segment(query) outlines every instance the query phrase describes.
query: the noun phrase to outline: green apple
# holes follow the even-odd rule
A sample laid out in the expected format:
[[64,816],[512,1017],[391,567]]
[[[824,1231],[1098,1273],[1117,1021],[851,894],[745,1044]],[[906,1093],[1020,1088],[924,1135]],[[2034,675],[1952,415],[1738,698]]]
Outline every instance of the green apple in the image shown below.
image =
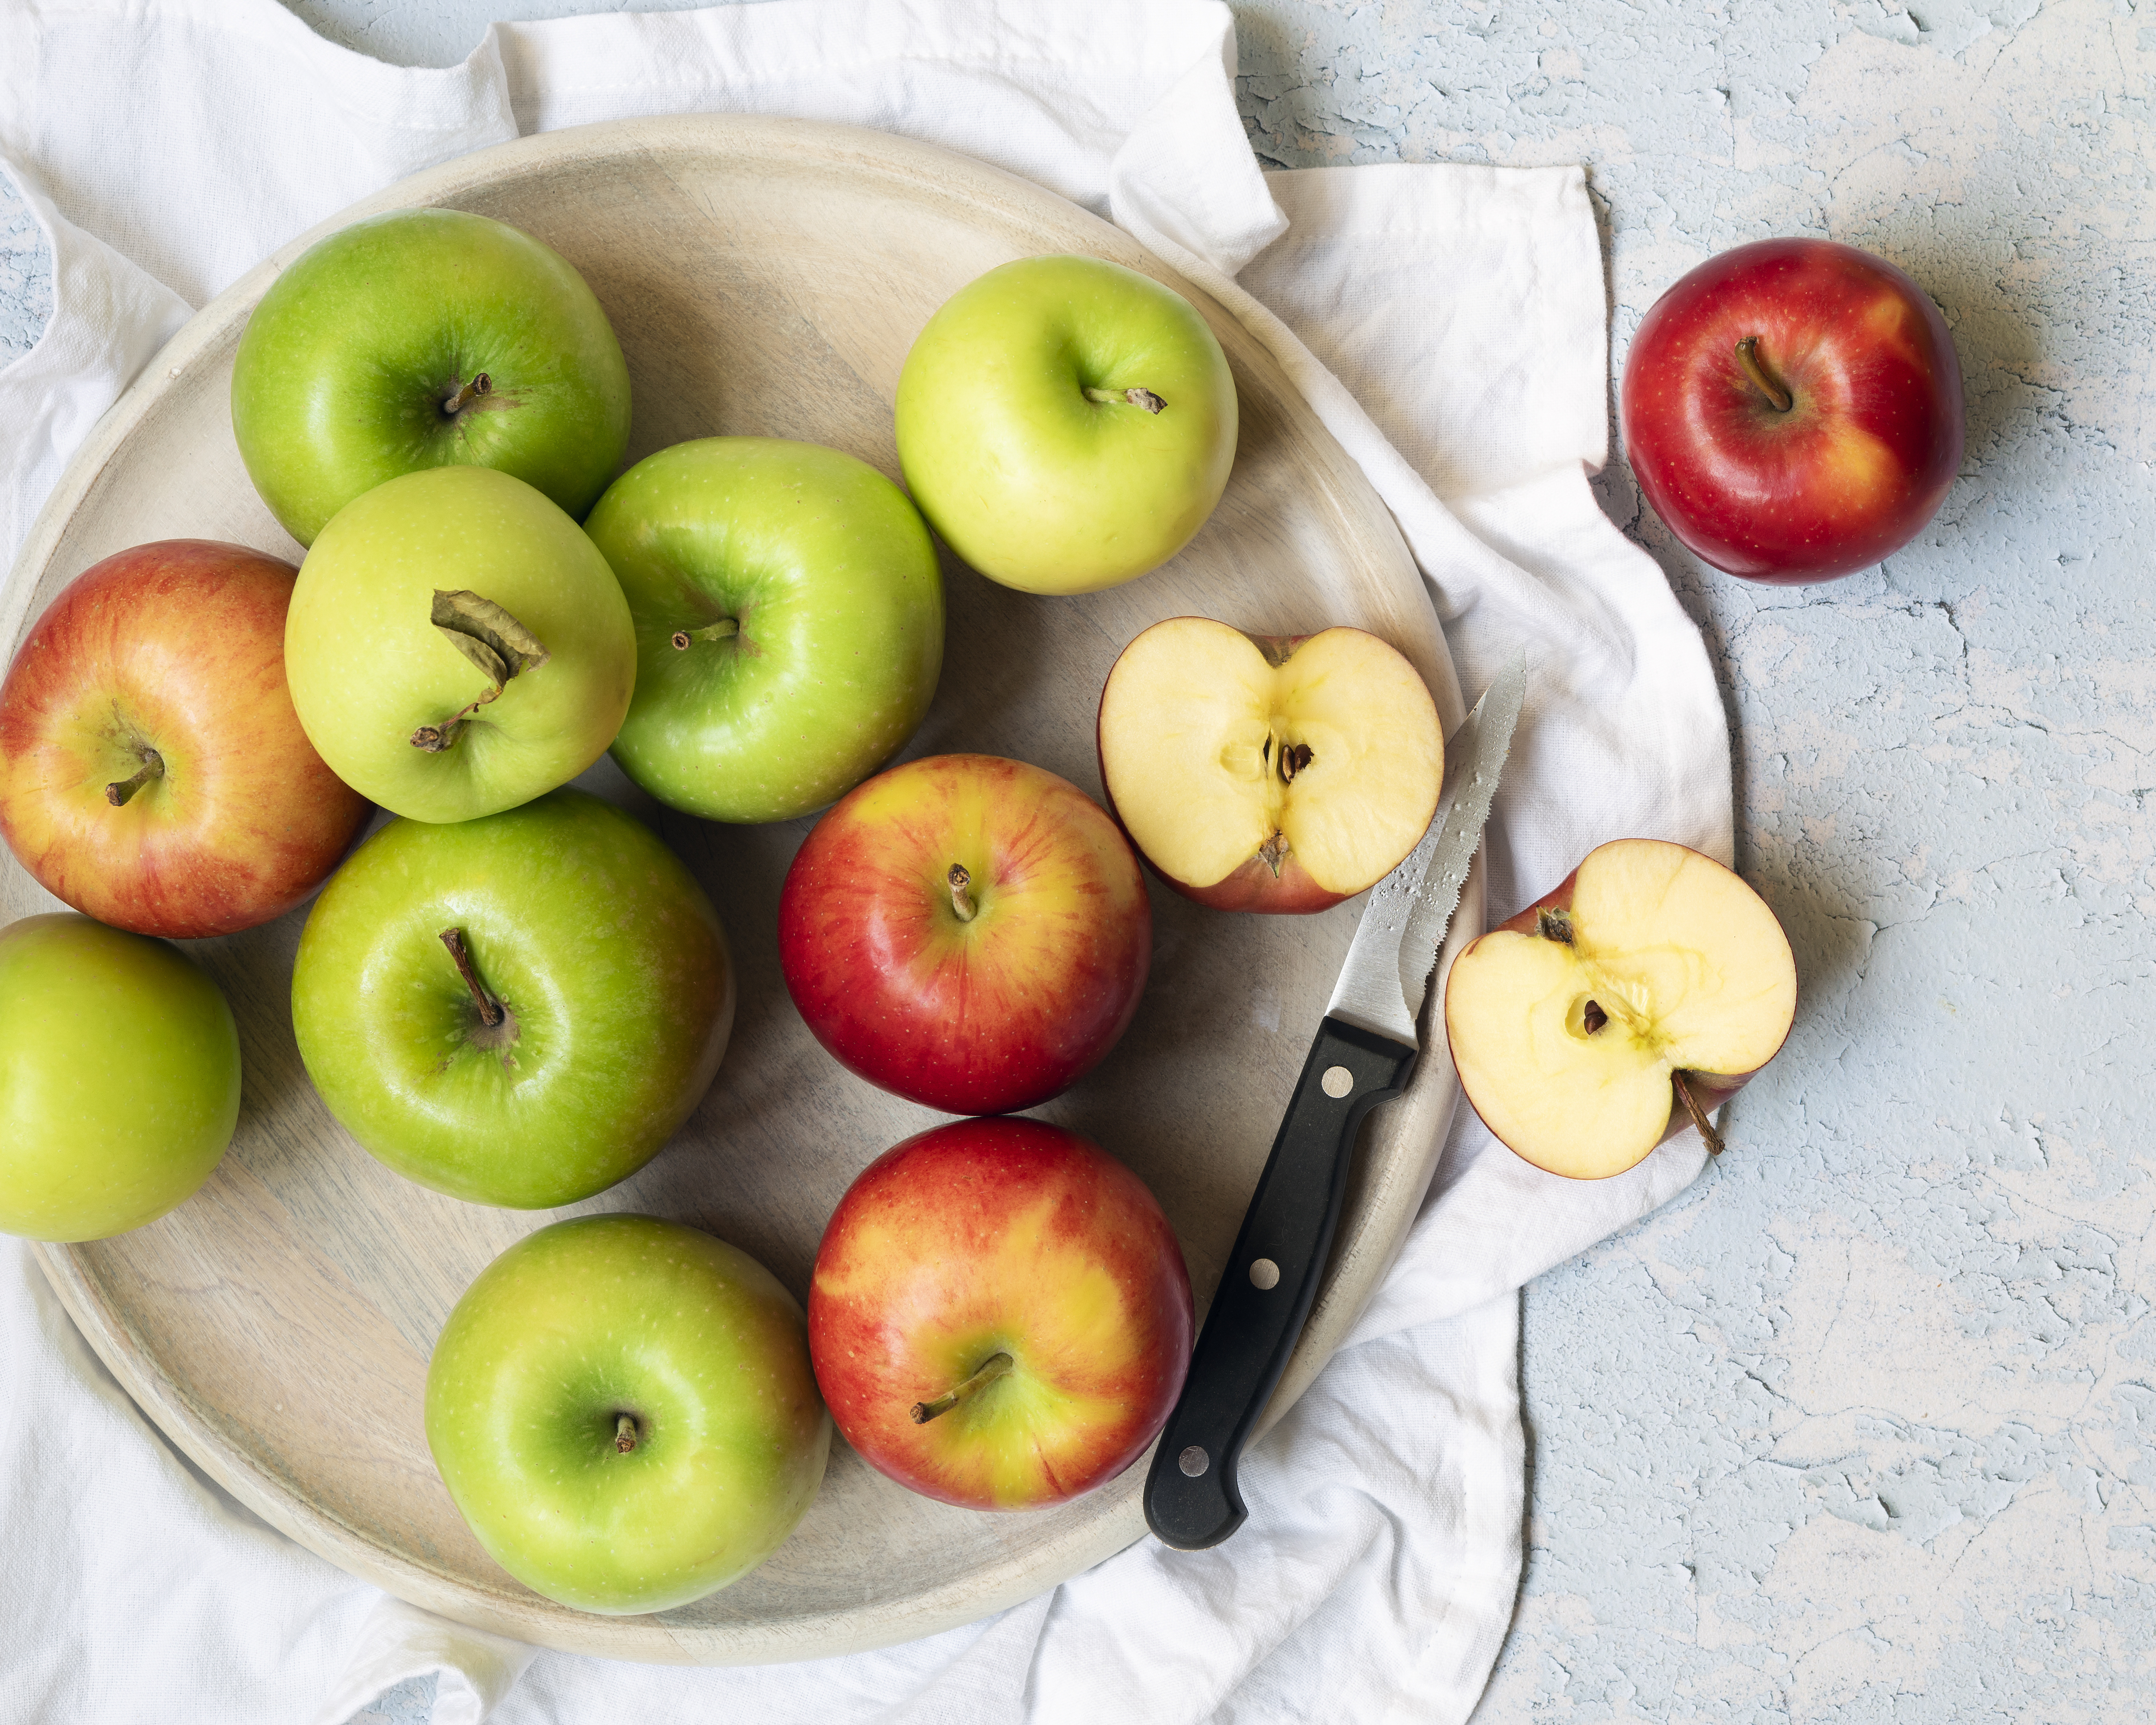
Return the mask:
[[801,1307],[769,1271],[745,1253],[692,1227],[648,1216],[607,1214],[560,1222],[531,1235],[494,1260],[459,1298],[436,1343],[427,1376],[424,1420],[429,1445],[452,1498],[486,1550],[517,1579],[556,1601],[598,1614],[640,1614],[685,1604],[747,1574],[783,1543],[814,1497],[826,1466],[832,1429],[812,1373]]
[[345,508],[318,538],[302,565],[285,620],[285,666],[294,707],[310,742],[340,779],[393,813],[422,821],[459,822],[514,807],[567,782],[603,755],[627,711],[635,678],[636,651],[628,605],[606,561],[578,524],[528,484],[489,469],[451,466],[390,479]]
[[595,296],[566,259],[526,233],[483,216],[445,208],[397,210],[354,224],[319,242],[282,272],[253,312],[236,354],[232,388],[234,434],[250,477],[274,516],[304,546],[346,505],[389,478],[422,469],[462,464],[499,470],[527,481],[580,519],[622,461],[629,429],[629,378],[619,346]]
[[305,1068],[331,1113],[369,1153],[409,1178],[463,1199],[522,1209],[561,1206],[597,1194],[643,1167],[688,1117],[711,1084],[730,1034],[736,996],[727,941],[709,899],[680,861],[640,822],[595,797],[567,788],[509,812],[454,825],[396,821],[377,831],[345,864],[316,902],[301,936],[292,980],[293,1024]]
[[176,1207],[203,1184],[230,1143],[242,1091],[240,1054],[234,1019],[218,985],[170,944],[69,913],[30,916],[0,930],[0,1230],[38,1240],[72,1242],[104,1238],[147,1224]]
[[957,292],[931,319],[907,355],[896,394],[896,439],[906,482],[927,520],[967,563],[1005,586],[1052,595],[1094,591],[1133,578],[1175,556],[1200,529],[1224,492],[1235,452],[1238,418],[1235,386],[1220,345],[1199,313],[1178,294],[1147,276],[1096,257],[1067,255],[1024,259],[989,271]]
[[654,454],[615,481],[590,515],[586,527],[621,582],[634,621],[638,650],[637,688],[612,752],[629,777],[663,803],[706,819],[746,824],[793,819],[835,801],[896,753],[925,718],[940,673],[944,634],[942,581],[932,542],[918,513],[897,487],[863,461],[820,444],[738,436],[696,440]]

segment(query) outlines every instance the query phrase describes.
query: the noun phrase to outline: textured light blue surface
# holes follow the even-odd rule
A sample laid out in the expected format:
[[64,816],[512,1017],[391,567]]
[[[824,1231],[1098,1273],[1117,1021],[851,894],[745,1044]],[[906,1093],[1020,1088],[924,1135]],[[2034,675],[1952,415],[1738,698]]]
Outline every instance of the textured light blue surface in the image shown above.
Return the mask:
[[[1875,0],[1733,7],[1694,0],[1240,4],[1243,110],[1260,157],[1277,166],[1391,160],[1587,163],[1611,259],[1614,357],[1660,290],[1710,253],[1768,234],[1830,234],[1902,263],[1945,310],[1968,380],[1970,437],[1963,477],[1931,531],[1881,568],[1820,589],[1758,589],[1701,569],[1641,508],[1620,456],[1598,484],[1607,509],[1660,561],[1708,638],[1733,724],[1742,865],[1790,929],[1805,990],[1789,1047],[1730,1111],[1731,1153],[1678,1203],[1528,1290],[1523,1362],[1533,1465],[1528,1576],[1482,1720],[1812,1722],[1856,1725],[2142,1718],[2156,1676],[2156,1184],[2150,1182],[2156,1068],[2137,1014],[2155,1001],[2156,582],[2143,526],[2156,501],[2154,11],[2148,0],[1956,0],[1909,10]],[[441,64],[470,50],[490,16],[605,9],[568,0],[290,0],[323,33],[388,60]],[[37,276],[0,202],[0,344],[38,322]],[[400,1725],[427,1717],[430,1686],[374,1710]]]

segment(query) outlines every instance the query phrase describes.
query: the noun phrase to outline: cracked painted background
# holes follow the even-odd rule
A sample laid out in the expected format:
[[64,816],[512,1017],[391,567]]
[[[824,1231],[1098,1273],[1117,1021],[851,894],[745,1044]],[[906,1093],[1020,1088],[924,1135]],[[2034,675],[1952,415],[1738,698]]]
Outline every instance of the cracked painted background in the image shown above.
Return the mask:
[[[2156,501],[2154,0],[1722,4],[1701,0],[1338,3],[1238,3],[1243,110],[1255,150],[1276,167],[1399,160],[1588,164],[1611,264],[1614,359],[1657,292],[1707,254],[1768,234],[1827,234],[1892,258],[1942,304],[1965,368],[1970,429],[1963,477],[1931,530],[1881,568],[1820,589],[1758,590],[1702,569],[1645,513],[1620,457],[1598,483],[1605,507],[1662,563],[1712,648],[1735,732],[1741,863],[1789,927],[1805,988],[1789,1049],[1731,1109],[1731,1154],[1675,1205],[1528,1289],[1522,1364],[1532,1436],[1531,1554],[1516,1623],[1479,1719],[1928,1724],[2139,1720],[2156,1705],[2156,1317],[2150,1307],[2156,1065],[2133,1009],[2156,1007],[2156,870],[2147,798],[2156,787],[2156,578],[2143,535]],[[459,59],[491,17],[604,9],[587,0],[286,0],[322,33],[393,62]],[[0,207],[0,354],[43,324],[35,233]],[[380,1717],[424,1718],[429,1695],[385,1697]]]

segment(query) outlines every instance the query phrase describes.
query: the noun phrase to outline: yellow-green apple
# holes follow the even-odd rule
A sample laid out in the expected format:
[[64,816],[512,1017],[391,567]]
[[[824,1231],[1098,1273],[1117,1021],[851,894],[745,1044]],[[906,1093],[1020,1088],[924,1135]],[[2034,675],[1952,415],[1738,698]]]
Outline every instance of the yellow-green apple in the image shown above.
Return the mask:
[[771,1273],[747,1254],[695,1228],[650,1216],[613,1214],[562,1221],[528,1235],[490,1263],[458,1301],[436,1343],[427,1373],[424,1416],[428,1442],[452,1499],[489,1553],[518,1580],[555,1601],[607,1615],[654,1612],[687,1604],[742,1577],[782,1545],[814,1497],[825,1468],[832,1430],[810,1368],[801,1307]]
[[457,1198],[515,1209],[555,1208],[598,1193],[643,1167],[695,1109],[715,1075],[732,1029],[736,990],[726,935],[703,889],[653,833],[629,815],[583,792],[565,788],[514,810],[457,824],[393,821],[361,845],[315,903],[300,939],[292,979],[292,1019],[304,1065],[331,1111],[362,1147],[401,1174]]
[[839,1430],[866,1461],[904,1486],[944,1502],[980,1509],[1027,1509],[1065,1502],[1118,1475],[1151,1445],[1181,1392],[1193,1342],[1193,1305],[1185,1265],[1173,1230],[1146,1184],[1122,1163],[1078,1134],[1027,1117],[956,1121],[906,1140],[875,1160],[842,1197],[818,1249],[808,1304],[809,1345],[819,1382]]
[[301,566],[288,615],[284,646],[292,701],[308,737],[340,778],[393,813],[427,822],[462,821],[516,806],[577,776],[606,752],[627,711],[635,678],[636,652],[628,605],[605,559],[576,522],[525,482],[485,468],[446,467],[412,473],[382,484],[349,506],[323,531]]
[[1875,563],[1908,542],[1935,513],[1957,474],[1964,444],[1963,384],[1957,357],[1942,316],[1924,291],[1895,265],[1851,247],[1818,239],[1782,239],[1743,245],[1709,260],[1676,281],[1647,311],[1631,344],[1619,395],[1625,445],[1643,495],[1681,543],[1714,567],[1752,579],[1789,583],[1828,580]]
[[66,587],[27,635],[0,690],[0,833],[29,872],[54,896],[106,923],[142,933],[179,938],[227,934],[268,921],[300,902],[331,871],[366,819],[367,803],[330,772],[305,735],[294,712],[284,670],[285,623],[295,572],[289,564],[238,545],[180,539],[138,546],[102,560]]
[[73,1242],[105,1238],[151,1222],[176,1207],[203,1185],[230,1144],[242,1090],[240,1053],[234,1018],[217,984],[171,945],[68,912],[27,917],[0,930],[0,1230],[41,1240]]
[[516,475],[579,519],[604,489],[627,449],[630,383],[621,351],[602,307],[572,265],[530,234],[484,216],[444,208],[398,210],[357,223],[320,241],[281,272],[252,313],[236,354],[231,396],[234,435],[251,480],[275,516],[304,546],[346,505],[385,480],[414,470],[453,465],[479,465]]
[[586,527],[622,584],[634,624],[639,661],[634,696],[611,752],[629,777],[661,802],[705,819],[743,823],[789,819],[829,804],[895,754],[925,718],[942,665],[944,626],[942,583],[933,544],[919,514],[896,486],[863,461],[820,444],[733,436],[694,440],[652,454],[613,483],[589,516]]
[[1105,588],[1147,572],[1179,552],[1205,522],[1224,490],[1236,448],[1238,415],[1235,383],[1221,347],[1203,317],[1181,295],[1137,271],[1093,256],[1061,255],[1022,259],[993,270],[959,290],[931,319],[909,351],[895,395],[896,441],[907,485],[932,526],[968,565],[1007,587],[1062,595]]
[[1182,616],[1154,625],[1131,641],[1111,669],[1100,702],[1096,732],[1102,778],[1111,806],[1145,859],[1177,891],[1214,909],[1297,913],[1321,911],[1381,880],[1413,850],[1432,819],[1444,777],[1443,733],[1430,693],[1413,666],[1392,646],[1366,631],[1337,626],[1306,637],[1251,637],[1214,619]]
[[1693,850],[1663,841],[1627,839],[1598,846],[1553,892],[1471,945],[1452,968],[1445,998],[1445,1028],[1465,1095],[1496,1137],[1536,1167],[1576,1178],[1599,1178],[1625,1172],[1686,1126],[1697,1124],[1712,1150],[1722,1148],[1707,1116],[1778,1052],[1792,1024],[1798,983],[1791,949],[1772,911],[1738,875]]
[[781,892],[778,933],[781,967],[792,998],[816,1039],[850,1070],[907,1099],[953,1113],[994,1114],[1029,1107],[1060,1092],[1106,1055],[1132,1018],[1149,969],[1152,914],[1131,846],[1101,808],[1064,779],[1024,762],[981,755],[948,755],[907,762],[864,783],[822,819],[795,856]]

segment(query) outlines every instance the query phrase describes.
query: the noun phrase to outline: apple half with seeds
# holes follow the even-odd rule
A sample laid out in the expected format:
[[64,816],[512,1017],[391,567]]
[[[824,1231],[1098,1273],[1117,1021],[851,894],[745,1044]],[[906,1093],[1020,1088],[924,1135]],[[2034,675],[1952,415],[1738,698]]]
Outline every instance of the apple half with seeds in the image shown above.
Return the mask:
[[1434,701],[1418,672],[1396,649],[1367,631],[1337,626],[1304,637],[1253,636],[1209,619],[1182,616],[1155,624],[1130,642],[1110,672],[1098,713],[1097,737],[1103,784],[1111,807],[1142,856],[1172,887],[1199,902],[1223,910],[1296,913],[1319,911],[1375,884],[1409,854],[1432,819],[1444,778],[1444,741]]
[[1470,946],[1452,968],[1444,1003],[1447,1037],[1466,1096],[1495,1136],[1531,1164],[1570,1178],[1601,1178],[1626,1171],[1687,1125],[1697,1125],[1712,1152],[1722,1148],[1708,1117],[1779,1051],[1792,1024],[1798,983],[1791,947],[1771,909],[1736,873],[1688,847],[1655,839],[1625,839],[1598,846],[1555,891]]

